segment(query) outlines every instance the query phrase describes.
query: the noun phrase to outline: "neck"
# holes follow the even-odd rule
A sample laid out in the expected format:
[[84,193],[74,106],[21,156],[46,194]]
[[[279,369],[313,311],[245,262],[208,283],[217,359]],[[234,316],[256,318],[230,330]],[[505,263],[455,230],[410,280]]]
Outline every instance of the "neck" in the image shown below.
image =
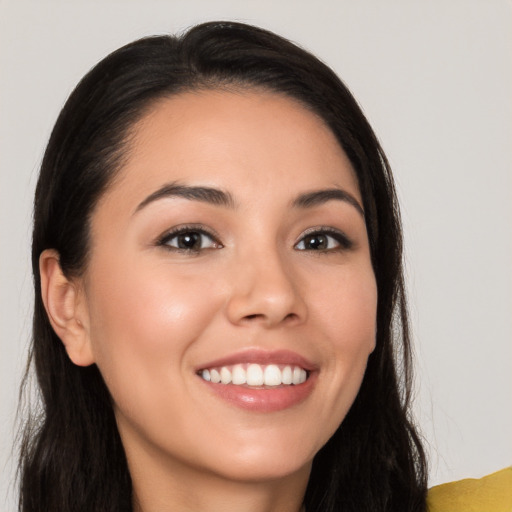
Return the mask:
[[128,449],[127,454],[133,489],[133,512],[168,512],[172,511],[187,512],[300,512],[311,468],[310,464],[289,475],[266,480],[262,479],[252,481],[238,480],[186,465],[175,460],[169,461],[151,452],[135,453]]
[[167,481],[165,488],[158,489],[153,481],[151,488],[137,483],[134,487],[134,512],[165,512],[169,511],[190,512],[241,512],[300,512],[302,505],[303,494],[296,495],[297,488],[293,486],[286,490],[280,485],[249,484],[233,483],[227,486],[225,482],[207,485],[203,479],[200,483],[198,480],[177,485],[174,481]]

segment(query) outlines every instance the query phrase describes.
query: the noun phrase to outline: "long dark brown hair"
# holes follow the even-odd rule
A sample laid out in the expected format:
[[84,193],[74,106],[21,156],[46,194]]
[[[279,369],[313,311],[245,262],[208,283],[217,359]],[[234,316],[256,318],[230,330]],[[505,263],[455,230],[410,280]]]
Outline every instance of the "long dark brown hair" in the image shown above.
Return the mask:
[[131,481],[123,448],[116,426],[110,395],[96,366],[80,367],[71,363],[62,344],[51,327],[41,299],[38,260],[43,249],[57,249],[63,271],[67,277],[79,276],[88,264],[90,218],[98,200],[121,167],[129,149],[131,128],[159,99],[192,90],[247,87],[269,90],[294,98],[321,117],[330,128],[355,169],[364,205],[373,267],[378,287],[377,345],[369,360],[362,386],[353,405],[340,427],[315,458],[304,502],[308,512],[332,512],[425,511],[426,463],[419,437],[409,417],[411,391],[411,355],[402,266],[402,239],[399,211],[389,165],[377,139],[352,95],[332,70],[309,53],[277,35],[256,27],[230,22],[212,22],[196,26],[180,37],[160,36],[145,38],[124,46],[104,59],[82,79],[64,106],[55,125],[43,159],[35,196],[32,256],[35,296],[32,344],[29,367],[34,366],[41,397],[40,415],[34,415],[27,421],[21,445],[20,470],[20,511],[29,512],[116,512],[132,510]]

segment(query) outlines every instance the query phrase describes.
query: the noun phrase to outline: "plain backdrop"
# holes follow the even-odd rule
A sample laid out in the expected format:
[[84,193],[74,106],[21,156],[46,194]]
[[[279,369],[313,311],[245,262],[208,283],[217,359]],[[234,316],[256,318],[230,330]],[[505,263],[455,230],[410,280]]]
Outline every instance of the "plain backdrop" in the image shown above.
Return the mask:
[[81,76],[109,52],[134,39],[151,34],[174,33],[202,21],[221,18],[258,24],[296,41],[330,64],[354,93],[378,135],[394,169],[403,211],[409,295],[417,364],[415,412],[427,443],[431,463],[430,484],[469,476],[478,477],[512,463],[512,3],[508,0],[309,0],[231,0],[71,0],[0,0],[0,471],[0,511],[15,510],[13,442],[18,389],[30,336],[32,288],[29,261],[31,202],[38,169],[46,141],[61,106]]

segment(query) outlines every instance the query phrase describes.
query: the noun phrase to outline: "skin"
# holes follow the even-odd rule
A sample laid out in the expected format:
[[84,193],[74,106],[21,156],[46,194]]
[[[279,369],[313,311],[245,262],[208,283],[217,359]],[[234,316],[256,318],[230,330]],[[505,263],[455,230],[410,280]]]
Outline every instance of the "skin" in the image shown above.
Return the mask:
[[[323,189],[341,189],[362,204],[356,178],[349,161],[327,126],[315,115],[290,98],[262,91],[208,91],[183,94],[162,100],[137,124],[126,164],[99,202],[92,216],[92,243],[89,264],[83,277],[69,281],[60,272],[57,253],[49,250],[41,258],[43,297],[53,325],[73,361],[80,365],[97,364],[113,397],[119,429],[124,444],[133,481],[135,508],[140,511],[299,511],[314,456],[339,426],[357,395],[375,339],[377,294],[363,214],[348,200],[333,199],[305,208],[291,204],[299,195]],[[292,351],[314,363],[316,380],[310,395],[297,405],[275,412],[247,411],[217,396],[197,374],[197,367],[247,348]],[[164,197],[148,202],[147,198],[168,183],[216,188],[229,193],[233,204],[221,205],[180,197]],[[175,250],[176,238],[161,239],[173,227],[192,224],[209,229],[214,238],[205,237],[203,248],[196,251]],[[347,245],[328,237],[329,248],[317,250],[303,242],[308,229],[326,227],[342,232],[351,242]]]

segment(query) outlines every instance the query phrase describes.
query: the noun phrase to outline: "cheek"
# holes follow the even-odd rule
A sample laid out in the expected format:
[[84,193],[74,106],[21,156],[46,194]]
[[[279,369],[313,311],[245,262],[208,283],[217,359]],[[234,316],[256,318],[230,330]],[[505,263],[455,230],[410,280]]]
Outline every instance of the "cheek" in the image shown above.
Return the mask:
[[361,272],[340,274],[335,281],[336,285],[326,284],[327,288],[323,294],[318,294],[312,303],[314,307],[312,314],[317,320],[316,328],[321,332],[322,353],[325,354],[325,371],[329,375],[324,390],[324,415],[330,419],[332,432],[336,429],[342,421],[356,397],[365,373],[368,358],[375,347],[377,296],[376,285],[372,269]]
[[325,289],[316,291],[311,303],[313,314],[317,319],[325,333],[325,338],[329,340],[333,350],[356,354],[360,353],[368,355],[373,351],[375,344],[377,301],[377,289],[373,269],[364,267],[347,273],[342,272],[329,280],[324,280]]
[[[220,300],[214,294],[215,287],[208,285],[208,276],[194,276],[165,264],[143,265],[127,261],[114,265],[105,265],[101,268],[96,267],[94,285],[88,288],[88,300],[90,315],[90,336],[96,361],[109,387],[116,387],[129,376],[142,381],[142,377],[163,375],[177,369],[185,363],[184,359],[188,346],[203,333],[214,317]],[[204,290],[211,290],[207,295]]]
[[345,283],[347,293],[339,298],[338,306],[339,324],[331,326],[341,334],[336,345],[338,356],[338,364],[341,368],[341,374],[355,386],[357,391],[363,378],[369,356],[375,347],[376,337],[377,290],[373,273],[365,273],[364,278],[351,280]]

